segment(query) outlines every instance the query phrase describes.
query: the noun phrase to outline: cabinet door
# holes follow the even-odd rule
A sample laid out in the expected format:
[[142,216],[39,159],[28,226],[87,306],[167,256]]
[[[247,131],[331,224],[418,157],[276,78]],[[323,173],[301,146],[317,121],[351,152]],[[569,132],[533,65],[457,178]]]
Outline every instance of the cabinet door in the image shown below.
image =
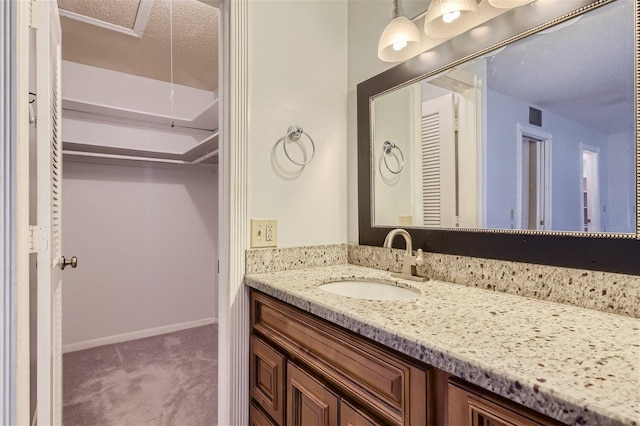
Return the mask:
[[250,336],[250,395],[275,421],[278,425],[284,425],[284,405],[285,401],[284,394],[285,389],[284,384],[284,377],[285,357],[264,342],[254,336]]
[[490,397],[486,398],[450,383],[448,387],[448,426],[540,426],[557,425],[558,423],[539,414],[535,414],[524,407],[514,403],[502,401]]
[[289,362],[287,365],[287,381],[288,385],[287,394],[287,426],[338,426],[338,396],[296,366]]
[[376,422],[362,412],[356,409],[341,399],[340,406],[340,426],[377,426],[381,424]]
[[332,324],[291,307],[268,296],[251,291],[251,314],[252,330],[257,331],[276,344],[290,357],[302,361],[314,375],[342,392],[352,401],[388,424],[399,426],[407,424],[423,426],[428,423],[427,413],[427,375],[423,368],[406,362],[378,345],[340,329]]
[[250,407],[250,423],[249,421],[250,426],[278,426],[274,422],[255,405],[255,402],[251,402]]

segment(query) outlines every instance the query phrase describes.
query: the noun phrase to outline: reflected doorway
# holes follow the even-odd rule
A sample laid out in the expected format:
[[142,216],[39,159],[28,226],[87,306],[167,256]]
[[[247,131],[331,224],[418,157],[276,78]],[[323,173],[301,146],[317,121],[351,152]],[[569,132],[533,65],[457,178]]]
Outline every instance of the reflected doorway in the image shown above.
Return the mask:
[[600,205],[599,164],[599,149],[594,147],[588,147],[583,145],[581,150],[582,160],[582,215],[583,231],[588,232],[601,232],[600,210],[598,206]]
[[517,142],[518,146],[517,153],[518,182],[517,207],[518,229],[537,230],[551,229],[551,135],[537,129],[525,128],[519,124]]

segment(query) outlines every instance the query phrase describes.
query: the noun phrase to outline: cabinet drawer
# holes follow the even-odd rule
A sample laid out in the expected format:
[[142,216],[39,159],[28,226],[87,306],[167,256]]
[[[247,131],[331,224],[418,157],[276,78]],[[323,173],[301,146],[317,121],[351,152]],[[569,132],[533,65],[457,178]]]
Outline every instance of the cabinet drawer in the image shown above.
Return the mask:
[[473,391],[461,384],[449,383],[448,388],[448,426],[554,426],[561,425],[557,421],[553,420],[517,404],[510,402],[484,391]]
[[340,401],[340,426],[380,426],[380,424],[363,413],[353,407],[349,404],[344,401]]
[[251,318],[252,330],[257,331],[280,346],[292,357],[301,360],[310,369],[338,388],[356,402],[391,424],[412,424],[419,425],[427,423],[426,390],[426,372],[367,342],[325,321],[291,307],[265,295],[252,291],[251,296]]
[[254,336],[250,336],[250,395],[275,421],[278,425],[284,425],[285,379],[285,357]]

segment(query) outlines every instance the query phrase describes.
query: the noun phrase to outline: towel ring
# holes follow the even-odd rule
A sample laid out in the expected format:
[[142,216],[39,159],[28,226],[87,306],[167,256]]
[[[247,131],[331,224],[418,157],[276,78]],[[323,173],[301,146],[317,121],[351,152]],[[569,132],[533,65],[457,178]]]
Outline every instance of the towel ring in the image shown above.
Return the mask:
[[[384,141],[382,147],[383,145],[383,157],[385,165],[390,172],[394,174],[399,174],[403,170],[404,164],[404,157],[402,152],[398,146],[393,143],[389,141]],[[401,161],[400,160],[400,165],[398,170],[394,170],[388,165],[387,161],[387,157],[394,148],[399,152]]]
[[[284,137],[283,146],[286,157],[293,163],[300,166],[304,166],[308,164],[313,160],[316,150],[315,144],[309,134],[305,133],[302,128],[294,124],[289,127],[285,136]],[[290,156],[287,151],[287,139],[294,141],[298,141],[303,134],[308,138],[310,142],[312,147],[312,151],[311,156],[308,161],[301,163],[294,160]]]

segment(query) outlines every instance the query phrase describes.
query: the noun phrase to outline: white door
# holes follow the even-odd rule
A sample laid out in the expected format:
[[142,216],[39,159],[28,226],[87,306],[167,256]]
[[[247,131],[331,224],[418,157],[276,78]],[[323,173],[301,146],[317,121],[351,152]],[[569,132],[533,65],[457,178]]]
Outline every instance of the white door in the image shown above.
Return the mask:
[[521,207],[522,217],[521,221],[523,229],[538,230],[545,229],[545,213],[546,196],[545,192],[546,182],[546,169],[544,160],[545,156],[545,146],[544,141],[524,136],[522,139],[523,146],[522,153],[522,205]]
[[526,127],[517,124],[517,165],[517,202],[516,207],[517,229],[534,230],[552,229],[551,224],[552,209],[551,200],[551,151],[552,135],[541,130]]
[[37,259],[37,425],[62,425],[62,364],[61,341],[61,274],[64,261],[61,251],[61,198],[62,162],[60,125],[61,121],[60,77],[61,63],[61,32],[56,1],[38,0],[34,2],[34,22],[37,29],[36,42],[37,90],[37,132],[37,218],[41,244]]
[[415,182],[420,182],[421,208],[420,214],[414,214],[414,216],[423,218],[423,225],[438,227],[455,227],[457,223],[456,216],[456,186],[455,107],[453,94],[448,94],[422,103],[422,114],[420,147],[417,151],[421,153],[416,159],[418,163],[415,168],[416,172]]
[[583,145],[582,150],[582,220],[583,225],[582,228],[585,232],[602,232],[600,214],[600,201],[599,172],[598,168],[599,162],[599,149],[592,147],[587,147]]

